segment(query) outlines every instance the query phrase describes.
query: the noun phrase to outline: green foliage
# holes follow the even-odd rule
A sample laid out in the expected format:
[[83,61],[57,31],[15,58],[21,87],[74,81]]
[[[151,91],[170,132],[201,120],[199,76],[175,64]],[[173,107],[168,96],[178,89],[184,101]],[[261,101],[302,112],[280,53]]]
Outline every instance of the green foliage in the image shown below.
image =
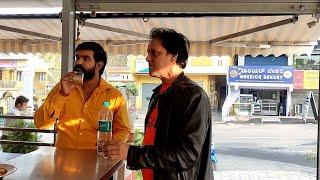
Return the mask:
[[[135,141],[134,145],[139,146],[143,145],[142,144],[144,135],[143,132],[142,132],[138,129],[136,129],[135,132]],[[135,174],[136,180],[140,180],[144,179],[142,177],[142,173],[139,169],[139,171],[136,171],[136,176]]]
[[144,135],[143,134],[143,132],[142,132],[138,129],[136,129],[135,132],[135,140],[134,145],[139,146],[143,145],[142,144],[143,138]]
[[136,179],[137,180],[143,180],[142,175],[142,174],[141,170],[137,170],[139,171],[136,171],[136,177],[135,175]]
[[306,153],[306,155],[305,155],[307,159],[308,162],[316,162],[317,158],[317,152],[313,151],[313,152]]
[[61,55],[56,53],[45,53],[47,54],[42,54],[41,53],[40,58],[42,58],[46,64],[48,64],[49,71],[48,74],[48,78],[49,84],[54,84],[60,81],[61,75]]
[[[36,133],[30,132],[25,132],[11,131],[8,133],[8,137],[5,139],[16,141],[23,141],[38,142],[38,137]],[[3,152],[18,153],[24,153],[22,154],[28,153],[34,151],[38,149],[38,146],[30,145],[9,144],[8,144],[2,144]],[[18,121],[10,122],[8,125],[8,127],[12,127],[23,128],[27,127],[29,128],[33,128],[35,127],[33,123],[29,122],[25,122],[24,120],[16,120]]]
[[127,93],[131,95],[136,96],[138,95],[138,92],[136,84],[132,83],[129,83],[126,87],[126,89]]

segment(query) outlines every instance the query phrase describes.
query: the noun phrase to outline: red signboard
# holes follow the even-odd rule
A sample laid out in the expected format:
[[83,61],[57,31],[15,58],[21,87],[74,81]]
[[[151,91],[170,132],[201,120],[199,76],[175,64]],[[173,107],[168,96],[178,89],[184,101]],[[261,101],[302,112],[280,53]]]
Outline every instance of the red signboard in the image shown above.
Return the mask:
[[303,89],[304,76],[304,72],[301,70],[295,70],[294,73],[293,79],[293,83],[294,89],[298,90]]

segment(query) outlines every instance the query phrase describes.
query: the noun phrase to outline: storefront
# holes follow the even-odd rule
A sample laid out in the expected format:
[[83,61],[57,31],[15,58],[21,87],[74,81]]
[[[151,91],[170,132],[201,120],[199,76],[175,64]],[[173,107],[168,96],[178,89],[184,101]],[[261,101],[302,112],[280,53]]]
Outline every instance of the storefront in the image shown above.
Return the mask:
[[[306,108],[304,103],[306,99],[308,96],[309,92],[312,92],[315,100],[316,104],[318,104],[319,88],[319,70],[295,70],[294,73],[294,90],[292,94],[292,104],[290,108],[290,114],[294,116],[302,116],[304,112],[302,111]],[[313,117],[312,111],[309,107],[307,116],[309,117]]]
[[309,97],[308,96],[312,91],[316,104],[318,104],[319,88],[319,79],[320,59],[320,55],[314,55],[308,56],[304,55],[302,56],[294,56],[294,66],[295,68],[293,80],[294,90],[292,94],[292,104],[290,108],[290,114],[293,116],[298,116],[300,117],[306,115],[304,114],[307,110],[306,117],[314,117],[313,113],[311,108],[307,108],[306,101]]
[[293,66],[233,66],[229,67],[228,80],[228,93],[226,102],[223,108],[223,115],[226,116],[230,115],[265,116],[287,116],[291,102],[291,93],[293,90]]

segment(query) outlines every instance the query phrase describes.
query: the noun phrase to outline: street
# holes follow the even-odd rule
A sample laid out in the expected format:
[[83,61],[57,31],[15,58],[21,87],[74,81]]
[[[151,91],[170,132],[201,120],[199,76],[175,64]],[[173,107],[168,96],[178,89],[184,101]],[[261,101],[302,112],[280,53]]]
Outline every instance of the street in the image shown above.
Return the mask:
[[215,171],[215,180],[224,179],[230,179],[234,180],[243,179],[268,179],[298,179],[316,179],[316,164],[315,155],[316,157],[317,128],[317,124],[250,124],[213,124],[213,136],[218,160],[217,171]]

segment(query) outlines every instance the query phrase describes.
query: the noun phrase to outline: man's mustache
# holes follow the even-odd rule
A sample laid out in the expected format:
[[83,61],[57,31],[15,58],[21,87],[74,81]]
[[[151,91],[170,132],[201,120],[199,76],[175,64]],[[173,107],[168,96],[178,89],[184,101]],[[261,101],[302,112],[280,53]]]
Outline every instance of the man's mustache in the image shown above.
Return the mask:
[[75,65],[73,69],[73,71],[77,71],[84,72],[85,70],[82,66],[78,64],[79,65]]

